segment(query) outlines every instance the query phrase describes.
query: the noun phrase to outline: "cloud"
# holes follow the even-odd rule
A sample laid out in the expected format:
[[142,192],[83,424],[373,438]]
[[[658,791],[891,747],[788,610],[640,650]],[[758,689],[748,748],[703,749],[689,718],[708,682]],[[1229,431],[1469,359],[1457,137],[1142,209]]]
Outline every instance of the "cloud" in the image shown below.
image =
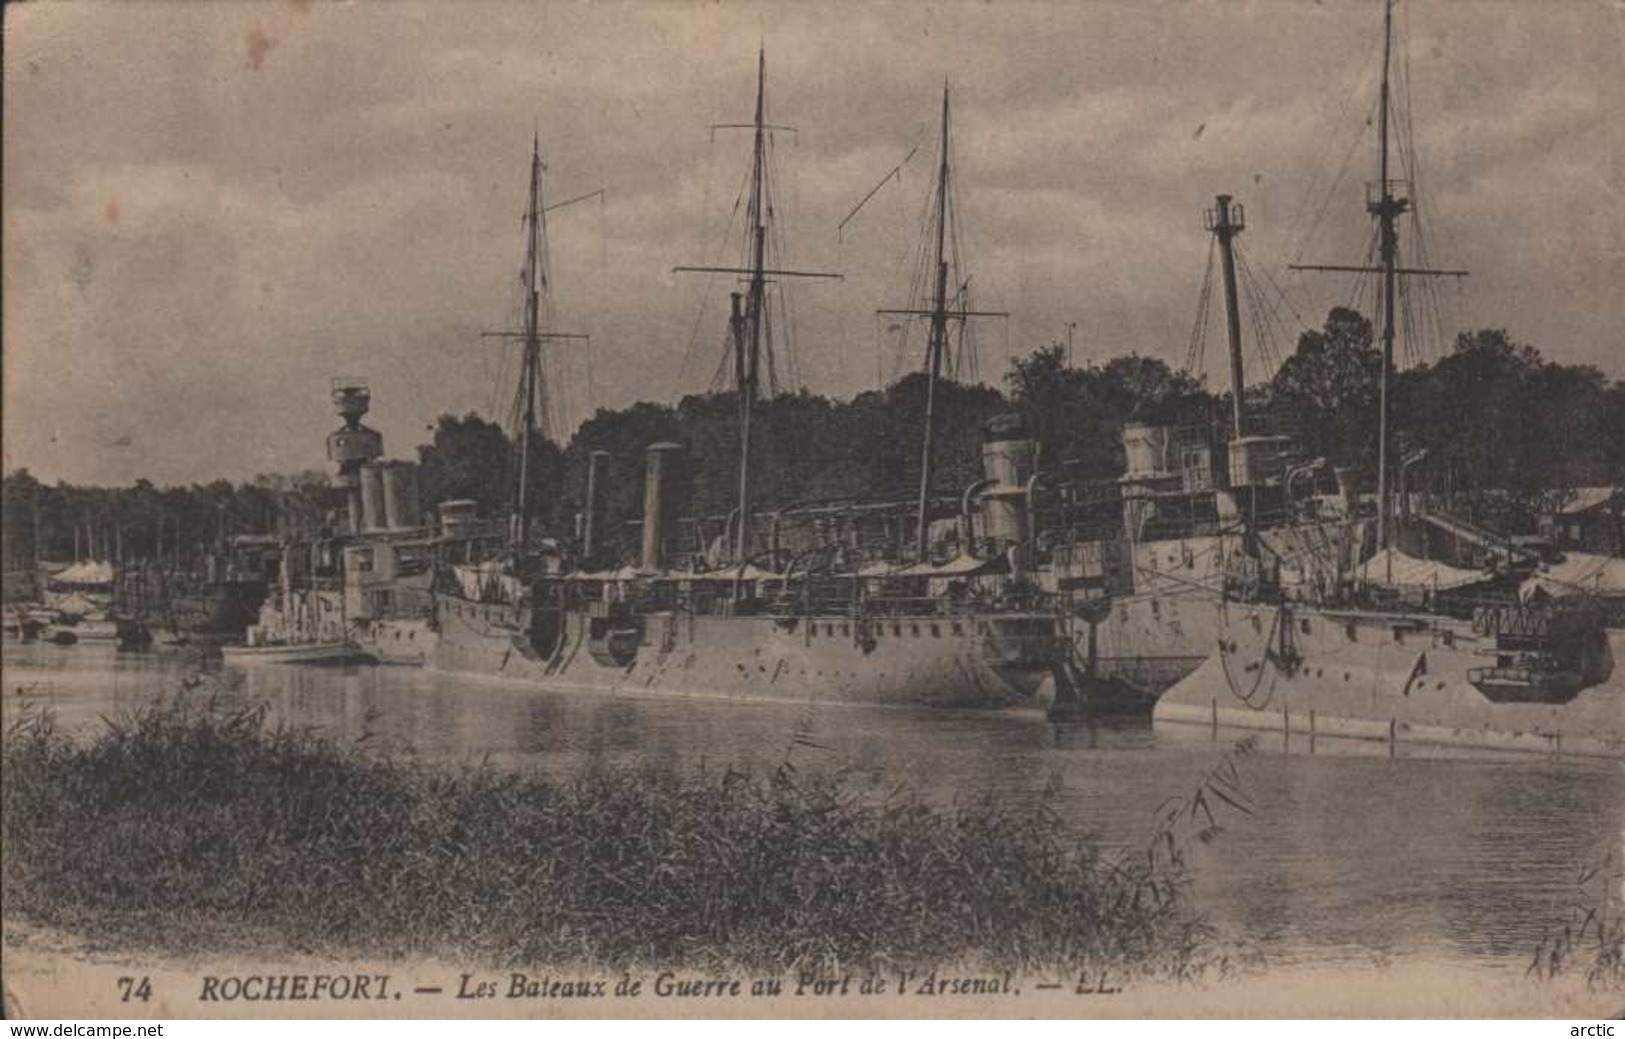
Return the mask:
[[[5,462],[63,478],[188,480],[304,469],[321,461],[330,375],[357,372],[373,379],[376,424],[405,456],[438,411],[499,410],[494,384],[513,358],[478,332],[514,324],[530,139],[541,136],[550,200],[606,188],[607,199],[551,214],[549,229],[558,321],[591,334],[591,400],[585,353],[566,361],[571,412],[705,389],[721,344],[728,280],[671,275],[671,266],[735,260],[725,231],[746,170],[750,136],[709,127],[750,120],[759,43],[766,45],[769,118],[801,129],[774,139],[776,187],[788,263],[844,272],[844,282],[791,285],[800,366],[815,391],[850,393],[872,384],[881,330],[873,310],[906,303],[934,156],[942,84],[952,85],[958,225],[977,303],[1012,313],[980,329],[983,376],[995,380],[1004,357],[1055,340],[1076,320],[1082,358],[1132,351],[1183,361],[1208,247],[1200,212],[1222,190],[1247,205],[1245,244],[1255,264],[1279,272],[1288,258],[1350,262],[1369,236],[1361,185],[1373,176],[1369,138],[1358,139],[1374,88],[1381,22],[1366,6],[1264,1],[1242,4],[537,5],[46,4],[8,10],[4,210]],[[1537,8],[1473,2],[1403,5],[1396,75],[1408,79],[1435,262],[1472,266],[1459,314],[1471,326],[1505,326],[1552,357],[1622,374],[1610,335],[1622,316],[1620,167],[1617,7],[1570,0]],[[919,153],[838,238],[835,225],[916,144]],[[1308,324],[1342,290],[1304,283]]]

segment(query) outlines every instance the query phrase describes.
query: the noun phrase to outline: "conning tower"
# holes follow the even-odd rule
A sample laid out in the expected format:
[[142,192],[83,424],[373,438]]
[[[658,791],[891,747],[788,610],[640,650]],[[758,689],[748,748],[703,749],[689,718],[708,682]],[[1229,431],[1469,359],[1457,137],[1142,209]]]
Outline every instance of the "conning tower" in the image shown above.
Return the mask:
[[363,503],[362,467],[383,456],[383,439],[381,433],[362,424],[361,419],[370,411],[370,389],[366,380],[352,377],[332,379],[331,390],[334,407],[344,422],[344,426],[330,434],[327,440],[328,459],[338,467],[331,479],[332,486],[342,491],[345,498],[348,531],[355,534],[362,531],[366,514]]

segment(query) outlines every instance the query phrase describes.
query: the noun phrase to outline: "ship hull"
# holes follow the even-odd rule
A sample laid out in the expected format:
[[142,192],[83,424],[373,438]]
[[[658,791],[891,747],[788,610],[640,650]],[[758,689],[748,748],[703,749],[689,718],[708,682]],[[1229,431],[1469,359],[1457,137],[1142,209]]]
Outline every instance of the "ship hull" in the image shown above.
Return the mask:
[[222,646],[222,656],[225,664],[241,668],[256,667],[264,665],[303,664],[332,665],[373,662],[373,658],[361,647],[349,642],[320,642],[273,645],[247,646]]
[[[1096,624],[1097,673],[1106,678],[1119,681],[1154,699],[1195,671],[1209,658],[1218,638],[1220,614],[1218,602],[1207,596],[1177,594],[1158,597],[1133,597],[1112,602],[1110,612]],[[1080,619],[1073,626],[1073,643],[1077,661],[1088,660],[1089,625]]]
[[[1161,695],[1154,710],[1155,722],[1276,732],[1292,740],[1352,739],[1599,757],[1625,757],[1625,683],[1610,664],[1625,647],[1625,633],[1612,632],[1600,652],[1611,667],[1600,681],[1573,679],[1523,689],[1521,699],[1509,699],[1482,675],[1496,657],[1495,639],[1462,620],[1230,604],[1219,616],[1214,652],[1190,675]],[[1282,625],[1290,629],[1283,644]]]
[[443,597],[437,604],[438,641],[431,659],[436,668],[487,675],[543,688],[781,701],[818,701],[952,707],[1002,707],[1031,704],[1063,648],[1052,616],[1042,614],[884,618],[860,624],[850,620],[764,616],[710,616],[670,613],[647,613],[619,629],[578,610],[561,612],[550,622],[551,652],[540,653],[520,610]]
[[424,619],[386,619],[356,623],[353,639],[362,650],[379,664],[424,667],[433,661],[439,636],[431,621]]

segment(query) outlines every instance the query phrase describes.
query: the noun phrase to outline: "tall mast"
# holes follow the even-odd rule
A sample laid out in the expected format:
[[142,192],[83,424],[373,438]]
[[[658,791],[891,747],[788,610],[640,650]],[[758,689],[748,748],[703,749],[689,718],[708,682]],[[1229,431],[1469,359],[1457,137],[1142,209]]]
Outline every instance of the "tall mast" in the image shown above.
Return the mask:
[[750,226],[749,269],[744,317],[746,333],[738,390],[741,413],[741,427],[736,560],[745,562],[749,552],[752,514],[750,464],[752,420],[758,393],[761,340],[765,301],[765,236],[764,171],[766,154],[765,103],[765,47],[759,50],[758,81],[754,121],[754,139],[751,184],[747,214]]
[[767,279],[793,277],[839,279],[839,274],[766,268],[767,221],[773,210],[767,199],[766,149],[769,131],[794,129],[765,123],[765,47],[759,49],[757,98],[752,124],[715,124],[712,129],[751,129],[754,133],[752,166],[747,213],[749,241],[745,267],[675,266],[672,272],[719,273],[742,275],[746,285],[743,314],[739,312],[739,294],[734,294],[729,327],[729,346],[735,353],[735,379],[740,402],[741,433],[738,490],[738,521],[735,551],[737,561],[743,564],[749,553],[752,513],[750,468],[752,419],[760,388],[759,370],[765,321]]
[[928,562],[929,507],[934,457],[934,421],[935,395],[947,347],[947,327],[950,320],[963,320],[975,317],[1009,317],[1004,311],[972,311],[963,306],[951,312],[948,291],[949,265],[947,223],[950,206],[950,91],[945,81],[941,115],[941,144],[935,207],[933,292],[930,309],[881,309],[875,313],[885,315],[929,316],[931,320],[926,367],[928,379],[916,537],[916,560]]
[[[1379,220],[1380,266],[1290,265],[1293,270],[1381,273],[1382,349],[1379,410],[1378,547],[1388,549],[1392,541],[1391,504],[1389,491],[1390,399],[1394,370],[1393,353],[1398,275],[1467,277],[1466,270],[1399,268],[1397,219],[1409,209],[1409,197],[1395,192],[1406,184],[1389,178],[1389,121],[1391,101],[1392,0],[1384,0],[1384,29],[1383,64],[1378,117],[1379,155],[1379,184],[1368,190],[1367,211]],[[1392,553],[1388,554],[1387,581],[1392,582]]]
[[1244,435],[1243,424],[1244,407],[1243,403],[1244,381],[1239,305],[1236,281],[1232,241],[1245,227],[1243,210],[1239,204],[1232,206],[1232,195],[1222,194],[1216,196],[1216,205],[1207,218],[1208,228],[1218,240],[1222,262],[1222,273],[1225,296],[1233,407],[1234,436],[1239,439]]
[[1378,217],[1380,250],[1383,277],[1382,304],[1382,367],[1380,389],[1378,499],[1378,544],[1385,549],[1391,547],[1389,480],[1390,399],[1395,331],[1397,236],[1396,218],[1408,207],[1408,199],[1395,196],[1389,177],[1389,151],[1388,126],[1390,103],[1390,86],[1392,1],[1385,0],[1383,65],[1378,124],[1380,148],[1378,197],[1368,202],[1368,210]]
[[530,521],[529,481],[528,476],[532,434],[536,425],[536,408],[539,385],[540,347],[539,333],[541,264],[541,182],[542,164],[539,158],[539,135],[534,137],[527,214],[526,304],[523,331],[523,384],[524,404],[520,442],[520,465],[511,539],[518,550],[523,548]]
[[510,542],[516,552],[522,551],[533,511],[529,490],[529,474],[533,440],[546,432],[541,428],[548,420],[547,386],[541,368],[541,346],[544,341],[588,340],[587,334],[543,331],[541,302],[544,289],[548,288],[548,273],[545,214],[551,209],[559,209],[587,199],[603,196],[600,190],[549,206],[543,204],[542,175],[546,167],[540,157],[538,136],[534,137],[526,215],[526,257],[522,276],[526,289],[523,325],[519,331],[481,332],[482,338],[519,339],[523,347],[519,441],[519,464],[510,520]]
[[946,223],[948,208],[949,164],[949,89],[945,82],[941,118],[941,144],[937,190],[935,241],[935,278],[928,349],[927,371],[928,377],[917,526],[917,561],[927,563],[929,552],[928,533],[930,494],[934,451],[934,397],[946,344],[948,264],[945,255]]

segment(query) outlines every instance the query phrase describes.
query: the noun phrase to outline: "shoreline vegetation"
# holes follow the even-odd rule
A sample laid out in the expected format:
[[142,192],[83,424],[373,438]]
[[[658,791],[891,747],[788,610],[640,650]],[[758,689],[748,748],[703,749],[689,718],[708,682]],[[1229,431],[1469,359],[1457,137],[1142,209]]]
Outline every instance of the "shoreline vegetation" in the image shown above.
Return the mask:
[[[1435,360],[1398,373],[1391,406],[1395,437],[1405,453],[1425,448],[1428,461],[1412,475],[1416,490],[1434,495],[1453,513],[1507,535],[1536,533],[1539,517],[1575,500],[1578,487],[1625,484],[1625,381],[1588,366],[1556,364],[1503,330],[1484,329],[1460,334]],[[997,385],[945,380],[936,389],[938,491],[954,493],[981,478],[982,426],[997,413],[1024,412],[1047,469],[1091,495],[1104,494],[1126,470],[1121,430],[1129,421],[1207,430],[1218,459],[1232,419],[1228,393],[1154,356],[1122,355],[1072,365],[1058,344],[1015,357]],[[328,475],[319,469],[163,488],[141,478],[126,487],[76,485],[16,469],[0,479],[5,570],[31,575],[35,561],[77,557],[82,534],[89,555],[197,565],[221,535],[321,530],[333,505]],[[612,559],[635,556],[641,510],[646,446],[661,440],[685,446],[673,471],[673,515],[724,518],[737,503],[738,400],[731,392],[688,395],[674,406],[645,402],[598,410],[560,443],[544,437],[526,469],[540,531],[567,532],[584,506],[592,452],[608,451],[600,481],[603,549]],[[765,396],[753,425],[757,508],[769,510],[822,501],[888,502],[919,483],[918,432],[924,424],[928,379],[914,371],[884,387],[841,399],[804,392]],[[1316,476],[1321,493],[1335,493],[1335,467],[1351,466],[1364,490],[1374,489],[1381,354],[1370,319],[1341,306],[1329,312],[1321,329],[1305,329],[1275,374],[1245,390],[1245,404],[1263,432],[1297,436],[1304,457],[1327,459]],[[451,499],[472,499],[487,519],[507,515],[513,495],[517,447],[512,435],[487,417],[442,413],[416,451],[421,500],[428,506]],[[378,401],[382,413],[394,414],[401,402]],[[25,582],[16,578],[10,593],[24,598]]]
[[544,965],[611,971],[651,967],[794,972],[959,968],[1027,973],[1109,971],[1115,976],[1185,980],[1230,967],[1211,929],[1189,901],[1181,844],[1217,834],[1214,811],[1247,810],[1230,757],[1193,794],[1162,806],[1150,845],[1133,853],[1109,854],[1071,829],[1048,804],[1012,813],[991,799],[940,806],[899,790],[878,799],[830,773],[797,770],[791,750],[811,735],[800,732],[771,773],[592,765],[565,779],[483,765],[426,765],[306,729],[269,723],[266,708],[183,694],[114,719],[91,741],[70,739],[47,711],[31,708],[6,730],[0,766],[0,859],[9,916],[113,946],[162,952],[247,949],[266,955],[315,953],[390,958],[429,955],[504,967]]

